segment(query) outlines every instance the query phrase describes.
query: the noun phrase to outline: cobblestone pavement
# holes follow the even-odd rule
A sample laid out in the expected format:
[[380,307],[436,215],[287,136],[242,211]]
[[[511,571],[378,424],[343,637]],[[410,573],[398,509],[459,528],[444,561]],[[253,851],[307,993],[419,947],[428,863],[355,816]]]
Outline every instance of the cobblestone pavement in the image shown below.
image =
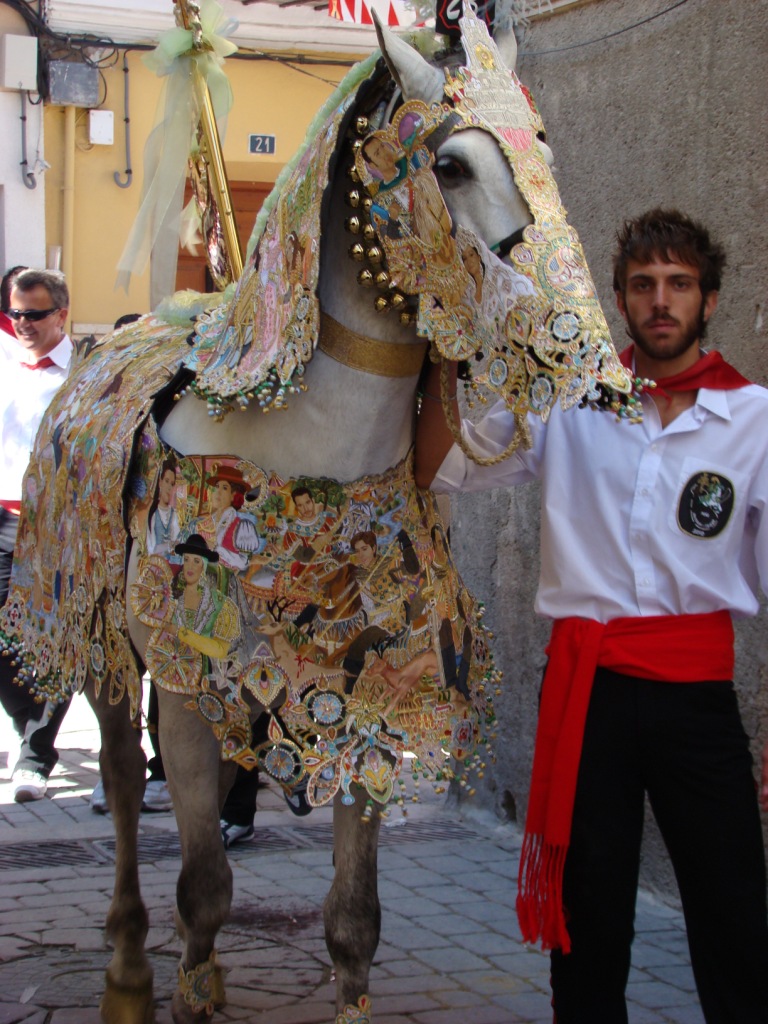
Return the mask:
[[[548,957],[521,942],[514,911],[520,832],[483,811],[456,811],[432,795],[409,809],[406,821],[395,812],[382,830],[379,859],[379,886],[383,912],[382,937],[370,978],[375,1024],[550,1024]],[[111,818],[92,813],[88,798],[97,779],[98,731],[84,698],[75,698],[59,737],[61,760],[52,776],[47,799],[22,805],[13,803],[7,761],[15,756],[9,722],[0,721],[0,1024],[95,1024],[108,954],[102,930],[111,892],[114,848]],[[322,809],[303,819],[294,818],[277,792],[261,790],[255,839],[229,851],[236,884],[231,917],[218,939],[219,959],[227,971],[228,1005],[213,1019],[251,1024],[329,1024],[333,1019],[333,987],[322,927],[322,903],[332,878],[330,812]],[[691,974],[681,914],[641,893],[629,994],[631,1024],[703,1024]],[[180,863],[174,818],[170,813],[141,815],[142,886],[152,923],[147,943],[155,972],[156,1024],[171,1024],[169,1004],[180,950],[173,928],[173,897]]]

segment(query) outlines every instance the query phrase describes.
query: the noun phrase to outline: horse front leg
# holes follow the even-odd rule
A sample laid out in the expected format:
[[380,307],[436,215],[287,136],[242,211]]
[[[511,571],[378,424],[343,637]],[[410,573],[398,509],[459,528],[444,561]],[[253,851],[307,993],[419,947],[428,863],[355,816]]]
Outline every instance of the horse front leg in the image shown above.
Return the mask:
[[338,793],[334,803],[334,880],[324,906],[325,937],[336,975],[336,996],[337,1024],[369,1024],[370,1001],[368,996],[369,972],[379,942],[381,914],[377,888],[377,856],[380,816],[374,812],[369,821],[362,818],[367,796],[361,789],[354,787],[355,804],[344,806]]
[[172,999],[172,1014],[175,1024],[194,1024],[211,1018],[214,1007],[224,1005],[224,991],[221,973],[215,962],[215,938],[229,912],[232,896],[232,873],[226,858],[219,825],[220,792],[219,785],[220,747],[210,727],[184,705],[189,698],[158,689],[160,747],[179,831],[182,859],[182,867],[177,884],[177,928],[184,945],[179,972],[179,986]]
[[148,915],[140,893],[137,842],[138,825],[144,790],[146,758],[141,747],[140,734],[131,721],[128,699],[112,705],[109,700],[110,683],[105,679],[98,697],[90,680],[86,689],[86,695],[99,723],[101,735],[100,770],[115,830],[116,854],[114,891],[106,922],[106,934],[114,949],[106,974],[106,986],[100,1009],[104,1024],[152,1024],[154,1017],[152,984],[153,972],[145,952],[145,942],[148,929]]

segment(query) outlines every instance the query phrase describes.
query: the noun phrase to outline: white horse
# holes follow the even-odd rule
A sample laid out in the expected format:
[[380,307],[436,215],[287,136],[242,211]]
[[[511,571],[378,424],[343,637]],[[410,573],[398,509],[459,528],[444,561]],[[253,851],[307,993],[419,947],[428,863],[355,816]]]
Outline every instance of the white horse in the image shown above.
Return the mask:
[[[443,701],[453,716],[452,752],[462,758],[475,746],[485,661],[469,598],[428,537],[438,523],[428,495],[416,494],[409,468],[419,373],[427,347],[421,335],[443,324],[462,290],[480,293],[482,281],[461,269],[456,237],[482,254],[486,282],[495,294],[470,307],[478,338],[497,331],[505,280],[500,258],[536,218],[515,184],[510,147],[479,112],[489,71],[508,81],[516,53],[510,36],[504,63],[477,19],[468,14],[464,24],[468,61],[486,49],[458,91],[446,92],[446,75],[388,31],[379,29],[381,49],[396,90],[382,68],[340,105],[352,126],[330,141],[341,153],[346,133],[359,138],[344,166],[339,155],[327,187],[319,240],[290,239],[289,211],[302,204],[300,183],[328,171],[301,163],[285,205],[267,223],[234,300],[197,325],[204,355],[189,365],[184,328],[147,318],[98,345],[77,367],[42,428],[24,493],[36,502],[20,528],[19,571],[7,606],[6,629],[22,636],[41,683],[59,655],[69,688],[85,687],[102,732],[101,770],[117,836],[116,879],[106,930],[114,946],[101,1011],[106,1024],[149,1024],[152,1015],[152,970],[143,946],[149,924],[139,888],[136,839],[146,763],[131,721],[138,703],[134,649],[158,682],[160,743],[180,834],[183,863],[177,886],[177,923],[183,949],[172,1019],[181,1024],[209,1019],[225,995],[213,945],[231,904],[232,876],[219,835],[219,809],[234,776],[235,763],[258,764],[288,786],[303,778],[311,804],[334,800],[334,880],[324,907],[326,938],[335,969],[337,1022],[360,1024],[369,1020],[368,973],[380,935],[376,864],[379,815],[363,812],[372,797],[387,799],[405,743],[420,742],[404,725]],[[277,381],[277,410],[265,418],[254,397],[265,393],[253,372],[237,390],[225,389],[259,347],[249,316],[268,276],[272,230],[281,233],[286,294],[278,302],[299,308],[277,358],[300,364]],[[178,525],[167,511],[165,558],[146,540],[156,509],[146,492],[164,473],[159,454],[173,452]],[[40,555],[46,529],[53,548],[65,532],[82,568],[64,571]],[[372,134],[392,151],[392,182],[407,167],[405,201],[365,148]],[[302,354],[307,293],[315,289],[321,310],[315,351]],[[37,621],[65,621],[58,656],[47,635],[33,636],[28,607],[41,609]],[[252,750],[248,724],[262,712],[270,719],[269,739]],[[56,518],[67,477],[78,499],[66,528]],[[109,410],[109,431],[97,444],[88,418],[99,409]],[[197,373],[197,396],[171,377],[185,363]],[[283,510],[283,532],[264,542],[275,500]],[[373,265],[370,271],[348,256],[356,235]],[[218,498],[201,507],[215,489],[240,496],[240,509]],[[247,568],[247,603],[233,569],[241,556]],[[529,298],[536,289],[518,268],[513,276]],[[577,387],[558,383],[575,401],[586,395],[580,377]],[[171,381],[154,406],[149,427],[147,397]],[[376,294],[395,310],[382,317],[371,300]],[[134,539],[123,578],[126,537],[124,518]],[[345,727],[336,728],[332,705],[345,708]],[[207,328],[220,340],[212,356],[204,341]],[[53,511],[47,529],[36,515],[47,503]],[[394,286],[375,277],[388,261]],[[274,303],[258,314],[261,326],[275,315]],[[137,363],[137,338],[153,354]],[[487,107],[507,121],[493,93]],[[433,181],[445,205],[435,214]],[[412,273],[412,253],[429,255]],[[290,492],[285,481],[314,483]],[[243,410],[222,415],[230,399]],[[420,295],[418,314],[407,302]]]

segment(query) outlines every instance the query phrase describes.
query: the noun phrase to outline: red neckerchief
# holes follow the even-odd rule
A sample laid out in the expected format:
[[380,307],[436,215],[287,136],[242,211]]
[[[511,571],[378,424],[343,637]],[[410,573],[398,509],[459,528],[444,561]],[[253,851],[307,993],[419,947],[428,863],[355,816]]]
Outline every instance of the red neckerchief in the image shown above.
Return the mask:
[[729,611],[720,611],[708,614],[622,617],[603,625],[592,619],[570,618],[555,621],[547,653],[549,658],[542,688],[530,792],[518,880],[517,913],[524,941],[534,943],[541,939],[543,949],[560,949],[567,954],[571,947],[562,900],[563,871],[570,838],[575,793],[585,725],[595,671],[599,666],[627,676],[676,684],[704,680],[729,680],[733,678],[733,627]]
[[48,356],[44,356],[35,363],[20,362],[20,366],[26,369],[33,370],[41,370],[56,366],[56,362]]
[[[689,368],[677,374],[657,379],[653,391],[668,398],[670,392],[688,391],[703,388],[730,390],[740,388],[751,383],[730,364],[726,362],[718,352],[712,351],[703,356]],[[620,360],[625,367],[632,369],[634,358],[634,345],[631,345],[620,354]]]

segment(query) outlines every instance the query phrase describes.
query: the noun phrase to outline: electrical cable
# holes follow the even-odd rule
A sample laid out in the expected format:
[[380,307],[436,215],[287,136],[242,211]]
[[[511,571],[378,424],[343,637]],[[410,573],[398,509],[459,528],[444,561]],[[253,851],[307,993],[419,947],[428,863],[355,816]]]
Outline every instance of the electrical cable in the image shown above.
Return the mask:
[[531,51],[519,50],[518,58],[536,57],[558,53],[595,44],[615,37],[642,26],[686,4],[690,0],[677,0],[677,2],[663,10],[622,28],[593,39],[571,44],[561,47],[538,51]]

